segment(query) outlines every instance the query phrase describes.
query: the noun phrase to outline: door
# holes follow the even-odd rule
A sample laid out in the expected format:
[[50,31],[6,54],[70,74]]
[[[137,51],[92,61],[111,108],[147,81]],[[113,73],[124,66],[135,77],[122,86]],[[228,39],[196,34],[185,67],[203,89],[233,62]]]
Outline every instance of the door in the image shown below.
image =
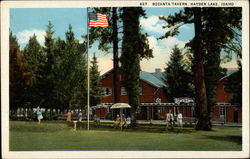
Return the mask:
[[141,120],[147,120],[147,108],[148,107],[145,106],[141,107]]
[[234,122],[236,122],[237,124],[238,120],[238,110],[234,110]]

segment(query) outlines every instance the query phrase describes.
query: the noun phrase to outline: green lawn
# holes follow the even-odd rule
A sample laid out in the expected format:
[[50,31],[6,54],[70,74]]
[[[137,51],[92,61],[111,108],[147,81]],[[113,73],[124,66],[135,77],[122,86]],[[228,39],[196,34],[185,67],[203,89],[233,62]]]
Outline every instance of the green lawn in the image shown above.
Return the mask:
[[136,128],[131,128],[123,130],[111,128],[111,124],[104,124],[99,128],[94,128],[92,124],[89,131],[86,130],[86,123],[81,130],[74,131],[73,128],[64,122],[43,121],[39,126],[36,122],[10,121],[10,151],[28,151],[51,150],[183,150],[199,150],[211,150],[215,151],[217,150],[221,151],[225,150],[227,151],[231,150],[236,151],[242,150],[242,133],[241,128],[229,127],[214,127],[213,130],[208,132],[204,131],[196,131],[192,128],[184,128],[183,132],[172,131],[166,132],[164,126],[148,125],[140,125]]

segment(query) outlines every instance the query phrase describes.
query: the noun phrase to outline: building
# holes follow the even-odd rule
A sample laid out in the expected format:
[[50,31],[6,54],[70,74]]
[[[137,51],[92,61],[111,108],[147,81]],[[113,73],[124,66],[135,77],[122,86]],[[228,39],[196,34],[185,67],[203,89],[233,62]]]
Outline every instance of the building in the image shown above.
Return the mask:
[[236,72],[238,70],[230,70],[230,71],[227,76],[226,76],[222,78],[217,82],[216,95],[216,104],[213,110],[212,115],[212,116],[215,120],[219,120],[225,122],[223,123],[228,123],[232,122],[237,123],[242,123],[242,106],[233,104],[231,102],[233,95],[233,93],[225,87],[225,85],[229,76]]
[[[174,103],[170,103],[168,99],[163,90],[164,85],[165,85],[162,79],[163,78],[163,74],[160,69],[156,69],[154,73],[152,73],[141,71],[140,74],[140,84],[141,92],[139,97],[140,103],[139,109],[137,115],[137,119],[146,120],[165,119],[165,114],[171,109],[176,114],[177,110],[181,111],[184,117],[189,117],[193,116],[194,107],[194,103],[185,103],[185,100],[178,104]],[[96,115],[100,116],[104,116],[111,112],[109,108],[113,103],[114,96],[113,91],[114,93],[113,86],[113,70],[111,70],[102,75],[101,83],[101,87],[103,88],[105,97],[101,100],[101,105],[93,107]],[[128,103],[128,97],[126,89],[124,85],[124,79],[122,75],[120,75],[119,99],[121,103]],[[115,114],[119,112],[112,111],[112,116],[115,117]],[[129,110],[125,110],[125,114],[128,114]]]
[[[165,119],[165,115],[171,110],[175,114],[179,111],[182,113],[183,117],[193,117],[195,110],[195,104],[193,99],[189,98],[176,98],[174,103],[169,102],[169,101],[163,90],[164,85],[165,85],[162,79],[163,77],[163,73],[160,69],[156,69],[155,72],[151,73],[143,71],[140,72],[140,85],[141,91],[139,99],[140,103],[139,109],[137,113],[137,119],[144,120],[150,120]],[[225,82],[228,76],[236,71],[233,71],[227,76],[219,80],[217,84],[216,93],[216,104],[212,112],[212,119],[218,121],[223,122],[242,122],[242,110],[240,106],[236,105],[232,105],[230,102],[232,98],[232,93],[224,88]],[[113,110],[111,112],[110,107],[113,103],[114,98],[113,81],[113,70],[111,70],[102,75],[101,83],[104,93],[104,97],[101,101],[101,104],[96,106],[92,107],[94,111],[97,116],[104,117],[108,115],[108,114],[114,118],[118,112]],[[124,79],[122,75],[120,75],[119,88],[119,98],[121,103],[128,103],[128,98],[126,89],[124,86]],[[124,114],[129,114],[129,110],[125,110]]]

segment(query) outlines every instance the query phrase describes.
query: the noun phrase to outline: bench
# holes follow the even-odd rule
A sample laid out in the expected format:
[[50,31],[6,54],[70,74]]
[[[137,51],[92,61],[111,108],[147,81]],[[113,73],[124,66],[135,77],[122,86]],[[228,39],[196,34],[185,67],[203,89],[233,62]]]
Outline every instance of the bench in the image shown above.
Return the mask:
[[216,118],[212,118],[211,121],[213,124],[224,124],[225,123],[225,119],[223,118],[218,117]]
[[190,126],[195,125],[195,124],[197,121],[197,119],[193,117],[183,117],[182,121],[183,123],[183,125]]

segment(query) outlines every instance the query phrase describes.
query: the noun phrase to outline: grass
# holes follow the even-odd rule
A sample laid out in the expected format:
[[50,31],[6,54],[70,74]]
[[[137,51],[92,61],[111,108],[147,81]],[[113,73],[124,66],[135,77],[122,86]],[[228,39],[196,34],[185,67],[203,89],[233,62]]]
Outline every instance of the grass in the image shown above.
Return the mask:
[[80,130],[74,131],[72,126],[62,121],[43,121],[39,126],[36,122],[28,121],[30,122],[18,121],[10,121],[10,151],[33,151],[56,150],[170,150],[177,151],[179,150],[184,151],[189,150],[200,151],[238,151],[242,150],[242,145],[241,128],[231,127],[214,127],[212,131],[196,131],[192,128],[185,127],[181,133],[176,130],[166,132],[164,126],[154,125],[140,125],[136,128],[129,128],[122,131],[119,129],[114,129],[110,123],[102,123],[101,127],[95,128],[91,123],[89,132],[86,129],[86,122]]

